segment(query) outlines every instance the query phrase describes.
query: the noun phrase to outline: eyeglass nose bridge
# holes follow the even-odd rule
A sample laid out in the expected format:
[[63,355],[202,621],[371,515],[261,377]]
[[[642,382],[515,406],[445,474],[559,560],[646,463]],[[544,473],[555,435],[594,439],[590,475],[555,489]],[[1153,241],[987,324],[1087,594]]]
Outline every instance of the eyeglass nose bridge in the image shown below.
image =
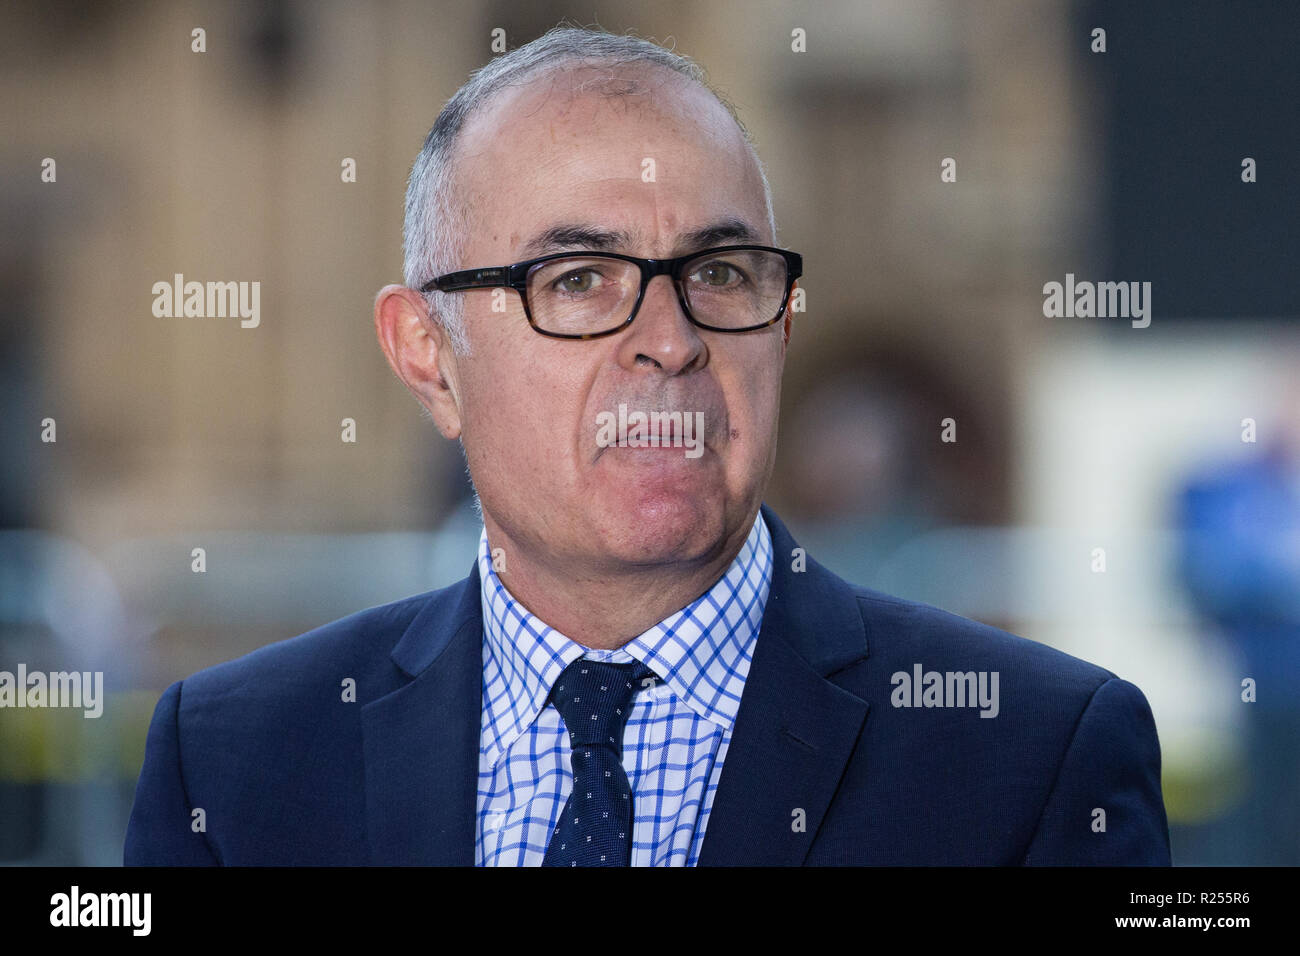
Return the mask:
[[682,313],[689,323],[698,328],[705,328],[695,318],[688,303],[681,276],[685,266],[695,256],[687,256],[668,259],[642,259],[637,261],[641,269],[641,282],[639,292],[628,319],[620,328],[626,328],[639,315],[651,281],[658,276],[668,276],[675,291],[677,300]]

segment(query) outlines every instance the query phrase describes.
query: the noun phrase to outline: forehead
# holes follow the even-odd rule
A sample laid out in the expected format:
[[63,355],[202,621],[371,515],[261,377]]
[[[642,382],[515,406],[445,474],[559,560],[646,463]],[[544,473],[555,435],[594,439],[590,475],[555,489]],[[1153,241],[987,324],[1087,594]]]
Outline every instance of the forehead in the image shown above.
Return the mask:
[[465,124],[457,152],[457,188],[475,230],[467,248],[480,256],[517,256],[534,238],[559,224],[581,222],[631,237],[632,251],[655,256],[673,254],[679,239],[719,221],[736,220],[751,224],[759,242],[770,243],[762,181],[735,119],[708,91],[664,67],[599,68],[569,67],[499,94]]

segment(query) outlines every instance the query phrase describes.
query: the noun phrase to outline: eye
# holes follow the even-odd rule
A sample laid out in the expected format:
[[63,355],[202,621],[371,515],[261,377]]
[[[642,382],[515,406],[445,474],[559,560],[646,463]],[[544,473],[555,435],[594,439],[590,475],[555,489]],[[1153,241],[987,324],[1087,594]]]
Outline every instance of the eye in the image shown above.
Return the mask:
[[586,268],[582,269],[575,269],[565,273],[552,283],[552,288],[557,291],[565,293],[580,294],[592,291],[596,282],[597,274],[594,269]]
[[725,288],[743,281],[744,277],[742,273],[731,264],[721,260],[713,260],[702,265],[690,276],[691,280],[712,288]]

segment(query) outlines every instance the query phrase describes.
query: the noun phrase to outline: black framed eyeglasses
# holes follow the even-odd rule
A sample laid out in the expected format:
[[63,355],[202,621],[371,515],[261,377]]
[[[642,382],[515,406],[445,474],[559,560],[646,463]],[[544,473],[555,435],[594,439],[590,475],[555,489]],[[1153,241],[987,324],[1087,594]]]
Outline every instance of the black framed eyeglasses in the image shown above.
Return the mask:
[[787,250],[757,245],[731,245],[712,248],[669,259],[640,258],[614,253],[589,251],[561,252],[505,266],[457,271],[430,280],[419,291],[457,292],[470,289],[508,287],[518,292],[529,324],[540,334],[565,339],[589,339],[611,334],[630,324],[638,313],[651,278],[666,274],[672,279],[682,309],[692,324],[707,330],[732,333],[749,332],[770,326],[784,318],[794,281],[802,275],[802,255]]

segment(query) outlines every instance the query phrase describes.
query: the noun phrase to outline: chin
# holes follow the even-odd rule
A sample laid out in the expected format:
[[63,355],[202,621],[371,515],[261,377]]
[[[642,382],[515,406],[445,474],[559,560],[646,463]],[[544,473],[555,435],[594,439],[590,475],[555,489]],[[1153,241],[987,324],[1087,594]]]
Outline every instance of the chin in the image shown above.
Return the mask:
[[668,490],[642,487],[626,489],[623,494],[612,496],[593,523],[602,530],[607,549],[625,560],[636,562],[655,562],[667,560],[689,560],[708,553],[723,533],[723,510],[720,502],[698,490],[694,494],[678,489]]

